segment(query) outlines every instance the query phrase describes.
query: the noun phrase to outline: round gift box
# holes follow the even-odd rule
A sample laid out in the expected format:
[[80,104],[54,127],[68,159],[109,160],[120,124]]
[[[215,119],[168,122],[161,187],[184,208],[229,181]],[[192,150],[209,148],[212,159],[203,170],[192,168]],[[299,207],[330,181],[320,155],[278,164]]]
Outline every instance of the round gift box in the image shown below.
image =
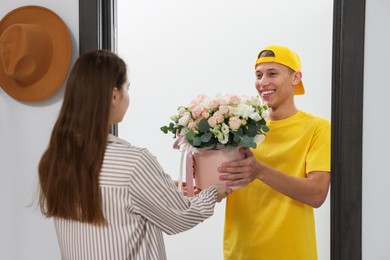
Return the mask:
[[[211,149],[197,149],[194,151],[195,165],[195,184],[197,188],[203,189],[210,186],[214,184],[224,184],[224,181],[219,180],[219,175],[223,174],[218,171],[218,169],[222,164],[224,162],[235,161],[244,159],[245,155],[240,152],[238,147],[228,147],[226,148],[217,150]],[[232,189],[237,189],[242,187],[245,185],[241,185],[237,186],[233,186]]]

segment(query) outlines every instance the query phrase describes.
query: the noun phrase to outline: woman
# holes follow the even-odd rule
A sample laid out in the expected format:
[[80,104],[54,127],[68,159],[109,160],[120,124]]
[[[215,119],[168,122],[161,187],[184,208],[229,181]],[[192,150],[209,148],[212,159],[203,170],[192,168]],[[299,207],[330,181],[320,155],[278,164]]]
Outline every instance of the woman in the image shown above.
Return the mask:
[[39,168],[40,195],[39,200],[41,211],[46,217],[53,217],[63,259],[166,259],[162,232],[169,234],[175,234],[189,229],[211,216],[216,202],[220,202],[232,190],[222,185],[217,185],[204,189],[196,197],[187,198],[176,188],[174,183],[147,149],[133,146],[121,139],[109,134],[112,124],[120,122],[123,118],[129,103],[127,71],[124,61],[113,53],[103,50],[98,50],[85,53],[78,58],[69,75],[61,111],[53,129],[49,144],[40,161]]

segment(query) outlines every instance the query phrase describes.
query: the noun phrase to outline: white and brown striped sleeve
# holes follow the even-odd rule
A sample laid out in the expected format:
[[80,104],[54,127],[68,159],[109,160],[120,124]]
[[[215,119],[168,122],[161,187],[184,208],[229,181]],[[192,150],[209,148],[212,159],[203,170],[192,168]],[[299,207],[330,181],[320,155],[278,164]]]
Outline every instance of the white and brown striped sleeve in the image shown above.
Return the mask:
[[129,190],[131,194],[135,208],[135,212],[143,216],[157,226],[167,234],[175,234],[189,229],[193,227],[209,217],[213,215],[217,193],[216,189],[211,187],[204,190],[197,196],[190,199],[186,197],[180,192],[176,188],[170,176],[165,173],[155,157],[150,154],[148,150],[144,149],[140,152],[140,156],[134,166],[131,180]]

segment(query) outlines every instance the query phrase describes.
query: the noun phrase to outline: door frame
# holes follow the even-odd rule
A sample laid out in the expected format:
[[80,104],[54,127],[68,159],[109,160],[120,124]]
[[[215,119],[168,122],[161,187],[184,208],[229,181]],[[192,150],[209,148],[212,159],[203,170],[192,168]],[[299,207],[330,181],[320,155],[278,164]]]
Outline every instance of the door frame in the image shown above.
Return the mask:
[[[331,151],[332,169],[332,177],[330,190],[331,202],[331,249],[331,260],[362,260],[362,166],[363,90],[364,56],[365,6],[365,0],[334,0],[332,62],[332,106],[331,110],[332,134],[332,147]],[[80,53],[94,49],[105,49],[117,51],[115,41],[117,29],[116,0],[79,0],[79,47]],[[113,134],[118,135],[118,128],[115,124],[112,129]]]

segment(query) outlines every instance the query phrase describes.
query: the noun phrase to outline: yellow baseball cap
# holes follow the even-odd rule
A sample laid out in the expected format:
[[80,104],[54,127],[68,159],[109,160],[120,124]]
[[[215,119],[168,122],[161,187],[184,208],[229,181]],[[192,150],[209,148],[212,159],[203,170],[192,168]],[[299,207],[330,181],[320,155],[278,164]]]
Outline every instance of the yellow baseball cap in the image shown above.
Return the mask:
[[[294,71],[301,71],[301,65],[299,57],[297,54],[288,48],[284,46],[271,45],[263,49],[259,54],[255,64],[255,67],[260,64],[262,63],[271,62],[275,62],[286,66],[290,68]],[[295,86],[294,94],[296,95],[300,95],[305,93],[305,90],[303,85],[302,80]],[[266,50],[271,51],[274,53],[274,57],[260,57],[261,52],[266,51]]]

